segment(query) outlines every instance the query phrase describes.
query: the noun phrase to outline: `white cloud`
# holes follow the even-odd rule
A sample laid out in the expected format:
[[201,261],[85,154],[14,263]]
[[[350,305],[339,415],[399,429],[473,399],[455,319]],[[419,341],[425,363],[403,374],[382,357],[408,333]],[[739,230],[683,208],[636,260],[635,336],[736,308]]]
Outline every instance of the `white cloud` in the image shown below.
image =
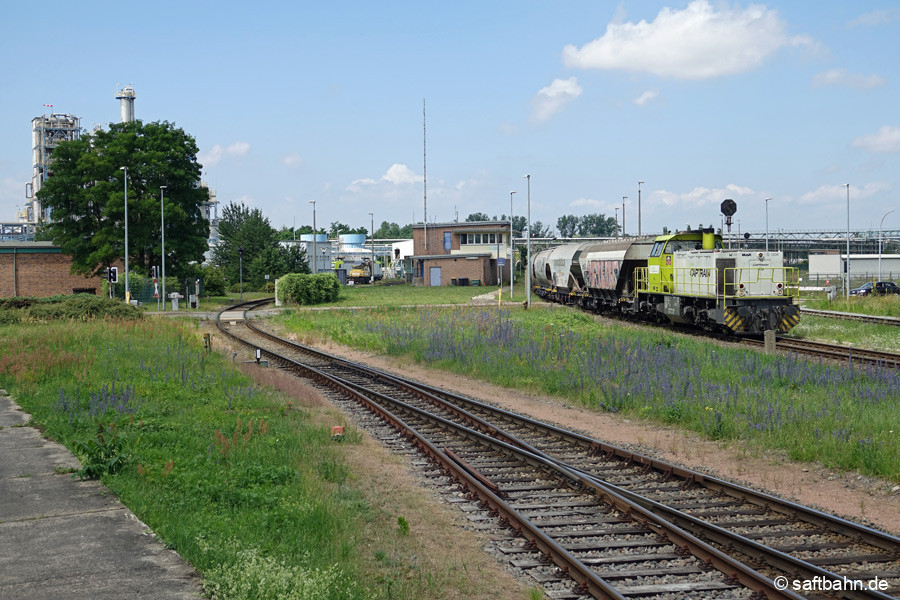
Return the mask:
[[382,183],[386,183],[395,186],[421,182],[423,178],[403,164],[395,163],[389,167],[387,171],[377,180],[370,178],[363,178],[352,181],[346,189],[352,192],[359,192],[365,188],[374,186]]
[[759,66],[785,45],[812,45],[811,40],[804,36],[788,37],[785,24],[776,11],[754,3],[743,10],[738,4],[732,9],[726,4],[716,9],[706,0],[694,0],[683,10],[674,10],[664,6],[652,22],[615,22],[608,24],[605,34],[579,48],[568,44],[563,50],[564,65],[572,68],[617,69],[691,80],[704,79],[748,71]]
[[722,188],[713,188],[697,187],[687,192],[681,193],[670,192],[663,190],[653,192],[652,197],[654,201],[658,200],[667,206],[675,206],[686,208],[713,206],[719,206],[727,198],[737,200],[746,196],[753,196],[757,194],[750,188],[734,184],[730,184]]
[[[848,190],[845,184],[830,184],[821,186],[812,192],[808,192],[800,196],[798,203],[804,205],[830,203],[840,202],[845,203],[847,199]],[[851,207],[853,202],[890,190],[892,186],[885,182],[874,182],[856,186],[851,183],[850,190],[850,197]]]
[[416,183],[423,180],[422,176],[417,175],[405,165],[394,163],[382,177],[381,180],[396,184],[401,184]]
[[634,100],[634,104],[639,106],[643,106],[658,97],[658,92],[654,90],[648,90],[643,93]]
[[291,153],[284,156],[281,159],[282,164],[291,169],[296,169],[302,165],[303,161],[300,155],[296,153]]
[[830,69],[814,76],[813,81],[813,85],[819,87],[821,86],[834,85],[850,87],[856,89],[869,89],[885,85],[886,81],[881,77],[877,75],[873,75],[865,76],[861,74],[850,73],[845,69]]
[[861,15],[847,24],[850,28],[858,26],[874,26],[887,24],[900,19],[900,11],[896,8],[874,10]]
[[565,80],[555,79],[550,85],[539,90],[533,101],[534,107],[532,113],[532,120],[539,122],[545,121],[558,112],[566,105],[582,94],[582,89],[574,76]]
[[216,166],[225,156],[236,157],[246,156],[250,150],[250,143],[238,141],[224,148],[220,144],[216,144],[207,152],[202,152],[198,153],[198,161],[205,167]]
[[900,152],[900,127],[885,125],[879,129],[876,133],[862,136],[855,138],[851,143],[852,146],[862,148],[869,152],[877,153]]

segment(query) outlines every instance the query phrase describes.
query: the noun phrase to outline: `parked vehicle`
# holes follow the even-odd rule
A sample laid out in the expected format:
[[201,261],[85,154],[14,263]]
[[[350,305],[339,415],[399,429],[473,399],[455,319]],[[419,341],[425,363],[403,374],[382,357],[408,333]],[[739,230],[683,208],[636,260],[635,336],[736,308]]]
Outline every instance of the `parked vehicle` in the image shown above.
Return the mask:
[[864,296],[873,295],[900,294],[900,286],[890,281],[879,281],[875,282],[867,282],[863,285],[857,288],[850,290],[849,294],[852,296],[856,296],[860,297]]

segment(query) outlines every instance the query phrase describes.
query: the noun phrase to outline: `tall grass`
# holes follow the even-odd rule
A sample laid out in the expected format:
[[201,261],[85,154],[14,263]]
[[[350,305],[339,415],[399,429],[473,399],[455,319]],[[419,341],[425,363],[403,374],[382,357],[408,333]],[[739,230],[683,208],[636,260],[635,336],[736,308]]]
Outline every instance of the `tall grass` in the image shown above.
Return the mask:
[[[146,319],[137,321],[56,322],[20,328],[0,327],[0,386],[7,388],[48,435],[75,450],[85,467],[74,476],[98,477],[169,545],[201,571],[208,595],[223,599],[331,599],[437,597],[442,592],[421,593],[427,573],[394,572],[400,568],[380,565],[360,551],[374,541],[366,535],[370,522],[380,517],[353,485],[339,445],[331,441],[328,428],[311,423],[309,409],[290,407],[288,398],[259,387],[231,365],[231,360],[203,352],[196,325]],[[359,443],[359,434],[345,436],[344,444]],[[378,582],[397,582],[387,589]]]
[[841,365],[816,363],[794,356],[770,356],[751,350],[724,348],[716,344],[657,332],[634,331],[620,326],[603,326],[586,314],[567,310],[533,311],[466,308],[405,310],[330,311],[326,314],[296,313],[281,317],[286,327],[308,333],[319,331],[338,342],[389,355],[409,357],[416,361],[511,387],[557,395],[587,407],[677,424],[721,440],[746,440],[761,447],[780,448],[797,460],[819,460],[827,464],[900,481],[900,373],[887,369],[857,369]]

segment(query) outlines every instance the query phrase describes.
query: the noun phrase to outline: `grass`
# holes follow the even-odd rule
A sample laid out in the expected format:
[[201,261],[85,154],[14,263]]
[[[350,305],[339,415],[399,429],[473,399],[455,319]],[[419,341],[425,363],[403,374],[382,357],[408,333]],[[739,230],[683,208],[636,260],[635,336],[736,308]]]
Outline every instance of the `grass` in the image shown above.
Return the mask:
[[[340,301],[327,306],[354,307],[365,307],[409,305],[466,304],[475,296],[490,293],[497,290],[496,286],[459,287],[453,286],[432,287],[428,286],[413,286],[408,284],[390,285],[355,285],[342,287]],[[524,297],[524,285],[522,291],[516,290],[519,298]],[[504,290],[504,298],[506,298],[508,291],[508,285]]]
[[374,550],[385,548],[393,555],[414,555],[421,541],[410,529],[398,530],[398,516],[373,506],[355,483],[357,477],[345,461],[345,453],[359,446],[363,437],[349,425],[340,444],[330,440],[332,416],[323,424],[316,401],[290,389],[295,384],[271,372],[273,386],[260,387],[223,356],[203,352],[198,324],[163,319],[76,321],[71,320],[0,327],[0,385],[9,390],[47,436],[63,443],[78,455],[83,467],[75,477],[99,477],[134,513],[203,574],[206,592],[215,599],[311,598],[437,598],[474,595],[469,578],[448,575],[450,567],[425,568],[424,561],[378,561]]
[[277,317],[282,325],[307,337],[324,335],[340,343],[387,355],[402,356],[422,364],[479,378],[496,384],[554,395],[581,406],[678,425],[705,434],[709,438],[745,442],[757,447],[784,450],[793,460],[812,461],[900,481],[900,373],[889,370],[858,370],[839,365],[814,363],[798,357],[769,356],[752,350],[724,348],[716,344],[657,331],[639,331],[620,325],[603,325],[589,315],[573,310],[525,311],[481,307],[417,309],[381,308],[363,311],[298,311]]
[[841,297],[830,301],[821,294],[804,297],[803,306],[810,309],[856,313],[878,316],[900,317],[900,295],[852,297],[845,299]]
[[900,329],[896,326],[870,324],[848,320],[816,316],[803,314],[799,325],[792,329],[789,335],[797,338],[821,341],[840,344],[850,344],[854,346],[869,349],[876,349],[895,352],[900,352]]

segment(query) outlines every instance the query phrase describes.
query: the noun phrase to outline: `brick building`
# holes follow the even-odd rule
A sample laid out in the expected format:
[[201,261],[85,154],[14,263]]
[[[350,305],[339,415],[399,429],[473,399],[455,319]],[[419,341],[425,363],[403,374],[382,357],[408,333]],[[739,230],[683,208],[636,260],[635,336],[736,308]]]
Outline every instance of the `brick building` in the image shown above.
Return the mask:
[[86,277],[70,273],[72,261],[70,256],[62,253],[61,249],[50,242],[6,242],[0,242],[0,297],[30,296],[37,297],[44,297],[77,293],[100,294],[102,277]]
[[[465,222],[427,224],[427,240],[425,225],[419,224],[413,226],[414,255],[410,257],[413,264],[413,284],[428,286],[457,285],[498,285],[500,276],[504,282],[509,282],[511,249],[510,223],[501,221],[485,222]],[[498,268],[498,257],[504,263]]]

